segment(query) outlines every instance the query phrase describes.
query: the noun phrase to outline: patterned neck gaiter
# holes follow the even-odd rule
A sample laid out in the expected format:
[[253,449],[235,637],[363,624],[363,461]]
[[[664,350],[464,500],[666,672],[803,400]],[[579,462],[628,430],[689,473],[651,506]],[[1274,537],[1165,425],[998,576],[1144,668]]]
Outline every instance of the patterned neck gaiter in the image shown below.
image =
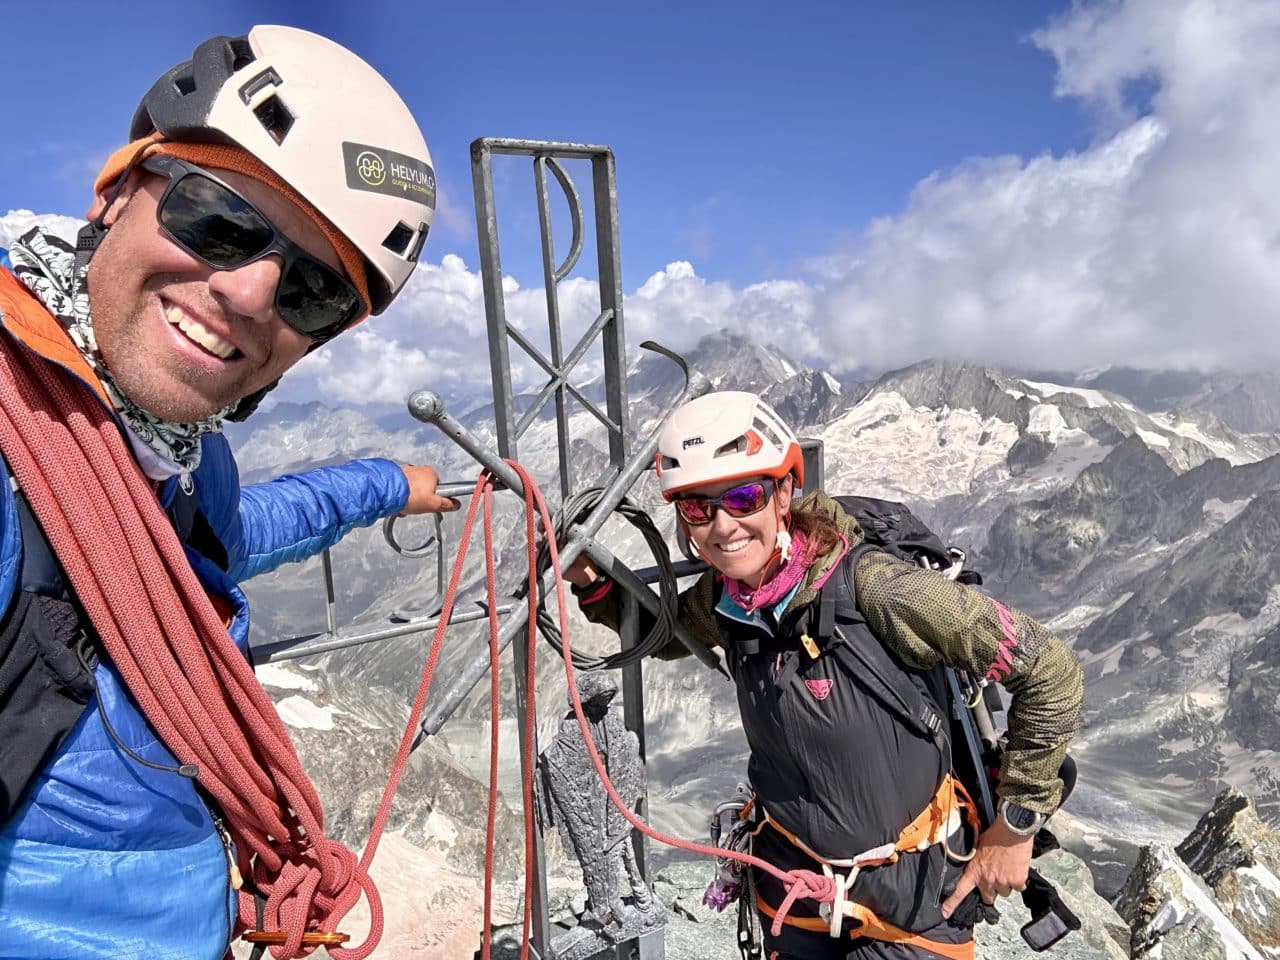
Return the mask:
[[798,530],[791,533],[791,545],[790,556],[772,576],[756,589],[744,581],[726,577],[725,586],[734,602],[748,613],[771,607],[789,595],[802,580],[816,558],[816,545]]
[[162,420],[139,407],[123,394],[104,364],[96,344],[85,276],[83,272],[77,275],[74,249],[58,236],[35,228],[13,243],[9,251],[13,272],[58,320],[100,380],[125,425],[139,462],[146,474],[153,479],[187,475],[197,468],[201,455],[200,436],[221,431],[224,417],[234,405],[207,419],[188,424]]

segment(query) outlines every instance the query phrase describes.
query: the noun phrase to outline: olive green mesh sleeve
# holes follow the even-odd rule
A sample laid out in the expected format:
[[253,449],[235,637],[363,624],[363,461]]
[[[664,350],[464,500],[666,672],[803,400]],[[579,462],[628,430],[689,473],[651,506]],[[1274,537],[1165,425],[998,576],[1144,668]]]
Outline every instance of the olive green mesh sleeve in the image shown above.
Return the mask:
[[854,577],[858,607],[881,640],[910,666],[929,667],[943,661],[979,677],[1001,682],[1013,698],[1008,714],[1008,742],[998,792],[1002,797],[1039,812],[1052,812],[1060,801],[1062,786],[1058,773],[1069,743],[1079,729],[1083,696],[1082,670],[1073,652],[1046,628],[1023,613],[1007,607],[975,589],[876,550],[859,557]]

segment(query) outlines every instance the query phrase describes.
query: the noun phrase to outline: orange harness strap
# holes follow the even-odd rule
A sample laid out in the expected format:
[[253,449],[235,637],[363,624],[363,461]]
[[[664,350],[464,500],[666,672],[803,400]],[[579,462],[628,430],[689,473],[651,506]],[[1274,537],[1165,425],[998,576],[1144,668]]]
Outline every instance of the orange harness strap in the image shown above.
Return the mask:
[[[895,842],[865,851],[850,859],[828,859],[816,853],[793,833],[764,811],[764,821],[812,858],[825,866],[858,869],[889,864],[896,862],[901,853],[922,851],[937,843],[945,844],[953,811],[960,812],[968,821],[976,836],[980,826],[975,804],[963,785],[948,772],[928,805],[915,819],[904,828]],[[947,852],[954,859],[964,863],[972,857],[972,853],[961,855],[947,848]]]
[[[976,836],[980,828],[976,807],[964,786],[949,773],[925,809],[903,829],[896,841],[861,853],[849,859],[828,859],[817,854],[795,835],[765,812],[764,821],[823,866],[824,873],[835,881],[837,890],[835,902],[822,905],[823,917],[804,918],[784,917],[782,922],[807,930],[827,932],[834,937],[840,937],[845,918],[855,921],[849,935],[912,945],[952,960],[974,960],[974,943],[950,944],[930,940],[882,920],[871,910],[848,899],[847,894],[860,870],[895,863],[902,853],[922,851],[935,844],[943,844],[951,858],[964,862],[974,854],[959,855],[946,846],[948,837],[954,830],[953,814],[958,813],[968,821]],[[757,908],[772,920],[779,912],[757,895]],[[835,869],[848,870],[847,874],[837,874]]]
[[[975,960],[975,942],[971,940],[967,943],[953,944],[930,940],[918,934],[914,934],[881,920],[872,912],[857,904],[849,903],[847,907],[859,923],[849,930],[850,937],[855,939],[864,937],[916,947],[951,960]],[[818,917],[793,917],[788,914],[783,923],[814,932],[829,932],[828,922]],[[772,920],[778,912],[757,894],[756,905],[758,910]]]

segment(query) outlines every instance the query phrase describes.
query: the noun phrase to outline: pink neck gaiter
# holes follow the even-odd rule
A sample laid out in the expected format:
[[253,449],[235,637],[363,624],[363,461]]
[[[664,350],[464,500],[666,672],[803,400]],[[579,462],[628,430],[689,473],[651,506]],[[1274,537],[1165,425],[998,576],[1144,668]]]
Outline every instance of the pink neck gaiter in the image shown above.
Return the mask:
[[744,581],[726,577],[725,585],[732,599],[748,613],[772,606],[788,595],[802,580],[816,558],[816,544],[810,542],[798,529],[791,534],[791,557],[765,582],[756,589]]

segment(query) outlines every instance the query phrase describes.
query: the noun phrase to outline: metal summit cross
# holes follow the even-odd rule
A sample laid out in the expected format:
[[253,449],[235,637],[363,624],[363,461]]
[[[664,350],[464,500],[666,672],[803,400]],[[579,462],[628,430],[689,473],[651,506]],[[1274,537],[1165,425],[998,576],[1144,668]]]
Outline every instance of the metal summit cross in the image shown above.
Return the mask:
[[[633,571],[594,538],[653,460],[657,447],[657,432],[636,450],[630,438],[614,156],[608,147],[572,143],[483,138],[472,143],[471,156],[496,425],[497,452],[489,449],[446,409],[440,396],[423,390],[409,397],[409,411],[418,421],[433,424],[513,492],[523,493],[523,483],[505,460],[516,460],[519,441],[554,399],[559,489],[562,505],[587,485],[602,490],[585,516],[565,529],[559,558],[564,569],[584,551],[621,589],[621,645],[624,652],[640,643],[640,606],[658,616],[661,602],[651,586],[661,574],[657,566]],[[501,268],[493,162],[495,156],[532,158],[539,221],[550,351],[546,354],[507,320]],[[599,288],[599,313],[570,351],[564,352],[559,285],[577,265],[583,251],[586,222],[579,193],[562,160],[590,162]],[[420,616],[387,626],[356,631],[336,626],[333,570],[327,550],[323,558],[329,629],[322,635],[282,640],[254,647],[258,663],[303,657],[340,648],[431,631],[439,625],[439,615]],[[538,830],[532,861],[525,866],[532,876],[530,949],[539,960],[553,960],[567,928],[550,922],[541,817]],[[570,464],[570,397],[602,424],[608,434],[609,463],[589,485]],[[424,715],[418,740],[438,733],[490,667],[486,653],[466,663]],[[645,758],[643,678],[639,661],[622,667],[623,723],[635,736],[640,762]],[[615,943],[603,938],[594,956],[631,960],[662,960],[664,953],[661,925]],[[512,340],[547,375],[534,400],[517,415],[509,345]],[[561,263],[555,261],[548,170],[565,194],[572,228],[571,248]],[[603,410],[569,377],[598,338],[603,350]],[[498,603],[500,651],[527,628],[527,606],[512,596]],[[422,547],[408,551],[395,540],[393,519],[383,528],[391,547],[409,556],[437,555],[439,593],[443,594],[446,565],[443,530],[437,515],[435,538]],[[685,374],[685,388],[672,400],[671,409],[711,389],[708,379],[658,344],[641,344],[672,359]],[[527,650],[517,643],[514,650],[516,707],[522,723],[528,715]],[[718,659],[676,624],[673,634],[705,664],[721,671]],[[641,878],[648,882],[647,840],[636,831],[631,837]],[[449,624],[482,620],[488,612],[480,608],[453,611]],[[439,488],[444,495],[467,496],[473,491],[469,483],[448,483]],[[673,565],[679,577],[705,568],[701,562],[684,561]],[[540,582],[545,595],[554,592],[555,571],[546,570]],[[635,813],[647,818],[647,796],[641,791]]]

